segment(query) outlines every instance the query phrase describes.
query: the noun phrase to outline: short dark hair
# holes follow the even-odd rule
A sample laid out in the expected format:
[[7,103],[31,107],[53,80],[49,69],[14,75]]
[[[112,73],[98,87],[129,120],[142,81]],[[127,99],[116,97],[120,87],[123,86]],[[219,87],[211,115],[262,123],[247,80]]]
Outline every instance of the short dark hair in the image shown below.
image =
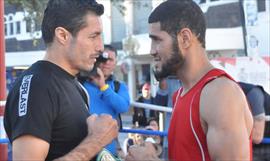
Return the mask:
[[117,56],[117,52],[116,47],[115,49],[112,45],[106,44],[104,46],[104,50],[107,50],[112,51],[116,54],[114,55]]
[[43,39],[46,45],[48,45],[52,42],[55,35],[55,29],[58,27],[62,27],[69,31],[73,36],[76,36],[79,30],[86,26],[85,19],[85,15],[90,12],[99,16],[103,14],[104,13],[104,9],[103,5],[99,4],[94,0],[49,0],[49,1],[46,8],[44,12],[44,15],[42,23],[42,33]]
[[161,26],[161,29],[165,31],[172,36],[175,36],[180,30],[184,28],[188,28],[195,34],[202,45],[203,48],[205,48],[205,40],[206,24],[203,12],[197,4],[191,0],[169,0],[171,1],[166,1],[162,3],[156,8],[154,10],[150,15],[147,23],[151,23],[160,22]]
[[154,117],[150,117],[147,123],[147,125],[150,125],[151,122],[154,121],[158,124],[158,119]]

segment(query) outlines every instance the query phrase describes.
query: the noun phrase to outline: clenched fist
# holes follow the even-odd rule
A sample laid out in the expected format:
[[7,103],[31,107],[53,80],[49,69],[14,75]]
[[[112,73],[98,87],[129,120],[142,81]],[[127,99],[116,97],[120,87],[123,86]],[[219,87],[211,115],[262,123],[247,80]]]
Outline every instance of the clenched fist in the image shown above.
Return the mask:
[[98,116],[94,114],[87,118],[88,132],[88,136],[97,141],[100,145],[100,146],[104,146],[108,144],[115,138],[118,136],[118,127],[117,122],[116,120],[112,118],[112,116],[105,114]]

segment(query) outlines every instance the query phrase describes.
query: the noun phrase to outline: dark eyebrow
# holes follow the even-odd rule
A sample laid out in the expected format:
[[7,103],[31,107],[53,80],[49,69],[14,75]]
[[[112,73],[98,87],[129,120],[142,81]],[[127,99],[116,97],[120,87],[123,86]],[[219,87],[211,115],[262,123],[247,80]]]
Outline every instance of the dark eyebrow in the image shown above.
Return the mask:
[[101,35],[101,32],[93,32],[95,33],[91,33],[90,35]]
[[158,36],[154,35],[149,35],[150,38],[154,40],[158,40],[160,38]]

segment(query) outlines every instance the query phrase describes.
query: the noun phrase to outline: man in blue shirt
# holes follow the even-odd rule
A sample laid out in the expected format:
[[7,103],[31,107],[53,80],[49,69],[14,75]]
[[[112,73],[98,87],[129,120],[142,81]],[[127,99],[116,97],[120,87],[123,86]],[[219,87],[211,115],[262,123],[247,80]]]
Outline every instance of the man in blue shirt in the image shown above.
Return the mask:
[[[104,45],[104,51],[101,55],[102,57],[102,61],[97,60],[98,66],[96,75],[91,74],[90,78],[83,83],[84,86],[88,92],[90,97],[90,114],[109,114],[115,119],[117,119],[119,114],[129,111],[130,99],[128,90],[126,85],[122,82],[117,81],[114,77],[113,72],[116,66],[116,59],[117,53],[116,49],[109,45]],[[117,156],[117,141],[116,138],[113,142],[105,147],[113,154]]]

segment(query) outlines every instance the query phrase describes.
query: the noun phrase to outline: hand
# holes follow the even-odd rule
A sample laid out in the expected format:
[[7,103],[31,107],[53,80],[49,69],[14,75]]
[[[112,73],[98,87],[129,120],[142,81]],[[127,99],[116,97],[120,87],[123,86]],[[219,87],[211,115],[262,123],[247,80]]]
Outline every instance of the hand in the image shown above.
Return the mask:
[[109,115],[103,114],[99,116],[98,116],[94,114],[87,118],[88,132],[88,136],[92,138],[91,139],[95,140],[102,146],[104,146],[108,144],[115,138],[118,136],[118,128],[117,121],[114,119]]
[[143,160],[156,161],[161,160],[157,157],[156,152],[156,151],[153,144],[148,142],[145,142],[145,144],[141,146],[135,145],[131,146],[128,151],[128,155],[126,156],[125,161],[136,161]]
[[103,73],[101,69],[99,68],[97,68],[97,76],[90,76],[91,79],[94,84],[95,84],[100,88],[105,85],[105,78]]

